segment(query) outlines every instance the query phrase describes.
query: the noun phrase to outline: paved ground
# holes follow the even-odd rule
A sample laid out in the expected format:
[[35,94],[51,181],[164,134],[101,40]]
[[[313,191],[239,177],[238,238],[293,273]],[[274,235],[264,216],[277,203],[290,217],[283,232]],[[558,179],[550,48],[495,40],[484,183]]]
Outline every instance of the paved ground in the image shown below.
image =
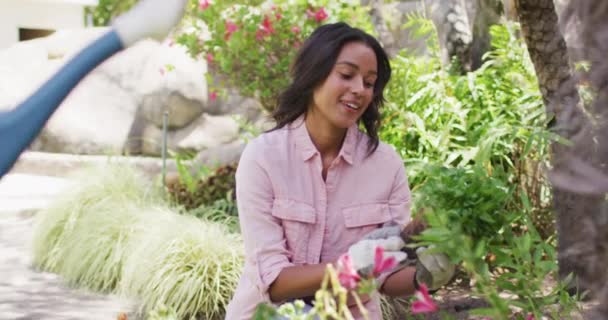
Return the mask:
[[10,174],[0,180],[0,320],[48,320],[78,319],[107,320],[117,319],[120,312],[132,313],[133,305],[128,301],[116,297],[99,295],[66,287],[58,275],[31,269],[30,240],[32,236],[33,216],[37,209],[44,207],[59,192],[70,184],[66,179],[18,174]]

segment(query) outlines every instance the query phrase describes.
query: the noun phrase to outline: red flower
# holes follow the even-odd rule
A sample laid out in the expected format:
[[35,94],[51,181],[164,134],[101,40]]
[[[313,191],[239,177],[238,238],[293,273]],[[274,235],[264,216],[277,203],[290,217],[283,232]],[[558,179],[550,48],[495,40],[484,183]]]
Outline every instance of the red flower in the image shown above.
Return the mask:
[[272,25],[272,23],[268,17],[269,16],[265,16],[261,27],[267,34],[271,34],[275,32],[275,30]]
[[297,34],[298,34],[302,31],[301,30],[298,26],[293,26],[291,29],[292,33]]
[[347,289],[355,289],[358,283],[361,279],[357,272],[354,268],[350,257],[347,253],[339,258],[338,263],[338,279],[341,285]]
[[282,14],[278,12],[276,14],[275,12],[275,17],[277,21],[281,20],[282,18]]
[[206,58],[206,59],[209,64],[213,63],[214,59],[214,57],[212,53],[207,53]]
[[208,8],[210,4],[211,3],[207,0],[203,0],[199,1],[199,9],[202,11]]
[[321,7],[314,15],[315,20],[316,22],[320,22],[328,18],[328,15],[323,7]]
[[529,313],[526,318],[526,320],[535,320],[535,318],[533,314]]
[[412,313],[415,314],[426,313],[430,313],[438,311],[439,309],[438,307],[432,299],[429,294],[426,285],[422,284],[421,283],[419,291],[415,293],[417,300],[412,303]]
[[230,21],[226,20],[225,25],[225,38],[224,36],[225,41],[228,41],[233,33],[237,31],[238,27],[236,24]]
[[263,21],[259,28],[256,32],[256,38],[257,40],[261,40],[265,37],[275,33],[275,29],[273,27],[272,23],[269,18],[268,16],[265,16]]
[[209,99],[212,101],[215,101],[217,98],[217,93],[216,91],[212,91],[209,95]]
[[398,264],[395,257],[391,256],[384,260],[384,250],[382,246],[377,246],[375,252],[375,258],[374,262],[373,275],[376,277],[385,272],[393,269]]

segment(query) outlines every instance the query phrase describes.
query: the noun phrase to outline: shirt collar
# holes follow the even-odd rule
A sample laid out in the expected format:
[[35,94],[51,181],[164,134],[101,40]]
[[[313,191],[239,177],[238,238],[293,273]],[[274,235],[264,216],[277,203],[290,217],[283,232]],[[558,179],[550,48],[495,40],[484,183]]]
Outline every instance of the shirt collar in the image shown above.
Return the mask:
[[[301,115],[299,118],[292,122],[289,126],[293,131],[297,149],[301,152],[302,159],[306,161],[312,158],[318,152],[311,139],[305,124],[304,121],[304,115]],[[338,155],[340,157],[346,162],[352,165],[358,139],[358,132],[359,130],[357,124],[355,124],[348,128],[342,147]]]

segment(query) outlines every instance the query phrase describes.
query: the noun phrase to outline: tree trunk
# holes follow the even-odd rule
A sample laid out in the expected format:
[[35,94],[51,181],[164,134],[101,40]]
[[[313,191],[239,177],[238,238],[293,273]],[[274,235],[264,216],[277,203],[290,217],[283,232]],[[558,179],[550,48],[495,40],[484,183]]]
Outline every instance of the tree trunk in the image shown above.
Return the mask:
[[[551,120],[550,129],[582,148],[576,152],[584,161],[592,162],[593,142],[591,132],[591,124],[581,107],[580,99],[576,86],[576,82],[570,71],[568,53],[564,39],[559,29],[556,11],[552,0],[516,0],[516,9],[530,56],[535,68],[547,114]],[[561,278],[573,272],[577,278],[576,284],[580,290],[590,288],[587,266],[592,262],[587,254],[590,249],[588,235],[592,228],[584,219],[586,215],[600,210],[603,200],[603,195],[583,194],[576,192],[576,188],[566,189],[554,184],[554,208],[556,215],[558,238],[558,258]],[[551,147],[554,170],[564,169],[563,163],[567,162],[574,148],[555,142]]]
[[[608,43],[606,39],[608,32],[608,0],[577,0],[570,1],[568,11],[573,13],[574,22],[580,26],[580,37],[583,47],[582,56],[590,63],[591,67],[585,75],[585,83],[596,95],[587,110],[593,115],[593,122],[597,129],[596,139],[597,143],[593,161],[585,163],[598,169],[603,175],[603,184],[607,183],[608,161],[608,64],[606,57],[608,50]],[[593,319],[608,319],[608,276],[605,269],[608,264],[608,209],[605,201],[602,207],[587,211],[584,222],[590,227],[586,235],[588,248],[586,270],[581,280],[591,288],[599,304],[594,315]],[[599,198],[604,198],[608,189],[595,187]],[[583,146],[576,144],[575,148],[577,155]]]
[[370,7],[370,14],[373,25],[378,35],[378,37],[389,57],[393,57],[397,54],[399,50],[396,46],[396,42],[393,35],[389,29],[383,16],[382,17],[382,12],[383,0],[361,0],[360,4],[364,6],[369,5]]
[[431,17],[437,29],[442,56],[443,61],[446,66],[452,64],[452,71],[462,74],[471,70],[471,49],[472,39],[471,28],[464,0],[428,0]]
[[481,67],[483,55],[491,49],[491,39],[489,31],[491,26],[500,23],[501,15],[503,11],[502,2],[498,0],[476,0],[476,4],[475,15],[473,19],[473,38],[471,46],[471,70],[475,70]]

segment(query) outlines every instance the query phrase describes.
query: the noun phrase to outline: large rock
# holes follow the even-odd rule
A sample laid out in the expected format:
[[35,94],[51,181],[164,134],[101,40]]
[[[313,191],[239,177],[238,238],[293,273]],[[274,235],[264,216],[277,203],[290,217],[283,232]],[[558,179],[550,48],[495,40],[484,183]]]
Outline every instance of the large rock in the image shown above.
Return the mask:
[[[32,149],[41,151],[92,154],[121,153],[129,141],[143,139],[134,128],[140,121],[160,128],[162,124],[162,115],[165,110],[171,113],[169,126],[172,130],[186,128],[208,110],[207,97],[207,87],[205,78],[206,66],[204,62],[192,60],[182,48],[152,41],[142,41],[110,58],[87,76],[70,94],[49,121],[37,141],[32,145]],[[59,32],[48,37],[20,43],[0,52],[0,110],[10,110],[35,90],[72,56],[106,30],[101,28]]]

